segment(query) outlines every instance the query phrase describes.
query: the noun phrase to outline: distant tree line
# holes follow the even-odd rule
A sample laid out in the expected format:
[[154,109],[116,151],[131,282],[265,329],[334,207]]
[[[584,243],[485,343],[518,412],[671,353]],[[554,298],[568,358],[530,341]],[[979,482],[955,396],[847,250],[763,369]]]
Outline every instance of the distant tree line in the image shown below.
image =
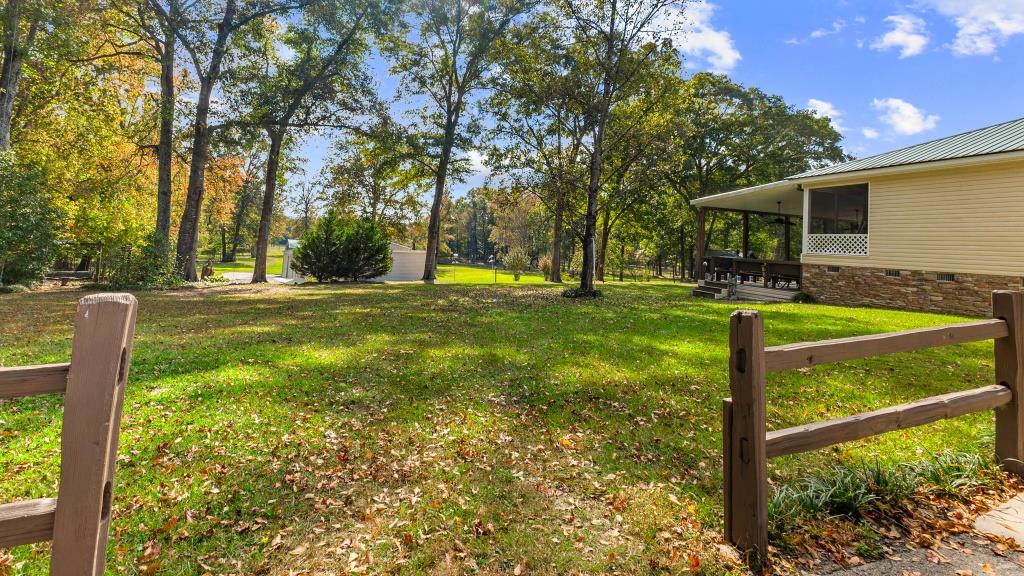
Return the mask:
[[[695,214],[689,202],[699,197],[767,181],[846,158],[830,120],[793,106],[781,98],[711,73],[686,74],[675,42],[685,27],[685,4],[663,0],[561,0],[543,4],[533,0],[116,0],[97,2],[8,0],[0,9],[0,178],[0,282],[32,281],[51,268],[93,270],[100,276],[119,270],[139,284],[195,280],[199,260],[233,261],[243,252],[255,258],[254,282],[266,282],[266,256],[272,242],[302,236],[326,210],[374,223],[391,238],[428,252],[423,280],[433,281],[437,258],[452,255],[477,262],[502,261],[511,253],[535,267],[545,261],[554,282],[571,273],[584,294],[628,261],[679,275],[692,269]],[[777,250],[781,233],[771,218],[753,218],[754,247],[765,255]],[[709,245],[736,245],[739,218],[717,214],[710,219]],[[302,147],[313,136],[331,141],[322,171],[309,173]],[[451,191],[483,162],[489,174],[485,185],[454,198]],[[396,79],[397,93],[382,95],[381,73]]]

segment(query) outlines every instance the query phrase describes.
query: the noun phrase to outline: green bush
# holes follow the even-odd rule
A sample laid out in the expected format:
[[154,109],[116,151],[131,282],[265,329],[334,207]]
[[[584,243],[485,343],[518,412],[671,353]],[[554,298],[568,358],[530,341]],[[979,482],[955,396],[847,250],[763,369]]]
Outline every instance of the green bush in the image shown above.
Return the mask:
[[0,286],[0,293],[26,293],[31,290],[26,286],[21,284],[11,284],[7,285]]
[[13,152],[0,153],[0,285],[7,283],[20,283],[40,278],[54,260],[57,242],[57,231],[64,216],[51,197],[45,172],[37,167],[20,163]]
[[340,259],[340,253],[342,246],[342,233],[343,225],[335,210],[331,209],[319,219],[303,234],[300,245],[292,252],[292,269],[305,276],[310,276],[316,278],[318,282],[325,282],[338,277],[338,268],[337,263]]
[[514,281],[518,282],[523,272],[529,266],[529,257],[525,250],[517,246],[513,246],[509,251],[504,260],[505,266],[513,275]]
[[110,263],[109,280],[110,287],[116,289],[139,288],[159,288],[180,286],[183,282],[180,276],[175,273],[175,264],[168,241],[154,232],[141,247],[127,245],[118,250]]
[[382,276],[388,273],[391,267],[390,241],[381,227],[373,222],[359,220],[344,222],[332,208],[303,235],[301,242],[292,254],[292,268],[304,276],[313,276],[319,283],[338,279],[354,281]]

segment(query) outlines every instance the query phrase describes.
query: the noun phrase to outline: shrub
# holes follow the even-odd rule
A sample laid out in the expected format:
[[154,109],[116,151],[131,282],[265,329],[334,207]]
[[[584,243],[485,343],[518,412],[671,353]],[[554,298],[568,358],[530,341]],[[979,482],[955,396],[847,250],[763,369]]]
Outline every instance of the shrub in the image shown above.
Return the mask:
[[806,303],[811,304],[816,303],[816,299],[811,295],[801,291],[797,293],[792,297],[791,301],[797,303]]
[[300,245],[293,253],[292,267],[301,274],[314,277],[320,282],[341,279],[353,281],[382,276],[388,273],[391,267],[390,242],[382,227],[370,221],[343,222],[334,210],[330,210],[304,234]]
[[529,264],[529,257],[525,250],[517,246],[513,246],[509,251],[505,258],[505,264],[507,268],[513,275],[516,282],[520,280],[522,272],[526,269]]
[[564,290],[562,296],[568,298],[590,298],[595,299],[601,297],[601,291],[597,289],[589,290],[585,290],[578,288],[569,288]]
[[389,238],[382,227],[373,222],[361,220],[352,223],[344,229],[340,254],[339,277],[353,281],[386,275],[390,271],[392,263]]
[[129,244],[118,250],[110,265],[109,282],[110,287],[116,289],[134,288],[175,287],[184,284],[180,276],[175,273],[175,263],[167,240],[154,232],[139,249]]
[[59,226],[64,213],[57,207],[50,194],[46,174],[41,168],[20,164],[13,152],[0,153],[0,284],[30,281],[40,278],[54,259]]
[[25,293],[31,291],[27,286],[20,284],[11,284],[7,285],[0,286],[0,293]]
[[552,262],[551,257],[545,256],[540,259],[539,266],[542,273],[545,281],[550,281],[552,272]]
[[305,276],[312,276],[319,282],[325,282],[339,277],[337,265],[340,258],[340,252],[342,245],[342,231],[343,225],[334,209],[330,209],[323,217],[319,219],[303,234],[300,245],[292,252],[292,268],[297,272]]

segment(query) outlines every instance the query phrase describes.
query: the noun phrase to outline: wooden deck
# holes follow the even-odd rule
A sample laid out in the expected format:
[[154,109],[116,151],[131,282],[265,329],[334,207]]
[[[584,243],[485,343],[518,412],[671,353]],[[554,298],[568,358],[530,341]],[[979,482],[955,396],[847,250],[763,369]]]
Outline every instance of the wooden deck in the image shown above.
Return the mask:
[[693,292],[693,296],[714,299],[730,299],[738,301],[773,302],[789,302],[800,291],[794,288],[769,288],[757,283],[736,284],[735,298],[730,298],[728,282],[707,280],[701,280]]

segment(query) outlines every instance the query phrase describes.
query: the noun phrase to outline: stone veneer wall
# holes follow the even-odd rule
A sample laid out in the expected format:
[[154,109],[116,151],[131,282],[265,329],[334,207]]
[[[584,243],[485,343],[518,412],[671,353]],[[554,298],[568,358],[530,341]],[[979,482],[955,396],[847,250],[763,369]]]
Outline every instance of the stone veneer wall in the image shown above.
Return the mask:
[[839,266],[839,272],[828,272],[827,265],[803,264],[802,290],[824,304],[857,305],[979,316],[991,316],[991,293],[996,290],[1021,290],[1023,280],[1019,277],[955,273],[955,280],[951,282],[938,281],[936,272],[910,270],[900,270],[900,277],[885,276],[886,269],[869,267]]

